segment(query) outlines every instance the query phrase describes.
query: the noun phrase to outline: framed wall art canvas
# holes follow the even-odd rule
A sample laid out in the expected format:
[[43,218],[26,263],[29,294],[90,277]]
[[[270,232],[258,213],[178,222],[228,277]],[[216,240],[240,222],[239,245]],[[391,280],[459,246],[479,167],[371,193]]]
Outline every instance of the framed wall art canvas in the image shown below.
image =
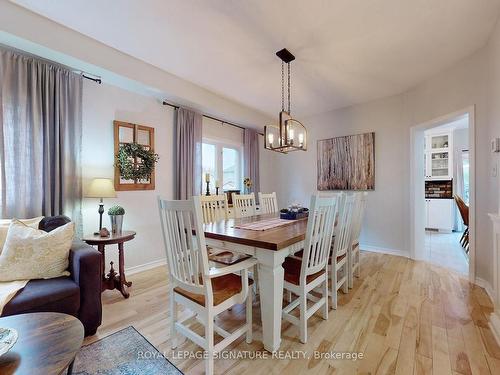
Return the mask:
[[330,190],[374,190],[375,186],[375,132],[338,137],[329,139],[319,140],[317,144],[317,189],[321,191]]

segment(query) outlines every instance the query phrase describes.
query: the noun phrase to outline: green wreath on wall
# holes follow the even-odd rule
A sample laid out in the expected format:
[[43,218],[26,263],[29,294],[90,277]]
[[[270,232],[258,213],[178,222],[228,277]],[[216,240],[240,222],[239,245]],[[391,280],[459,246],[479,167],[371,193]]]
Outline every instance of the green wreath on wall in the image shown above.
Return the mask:
[[[116,165],[119,169],[121,177],[126,180],[148,180],[154,171],[155,165],[159,161],[159,156],[151,150],[146,148],[142,145],[135,143],[128,143],[120,146],[119,150],[116,156]],[[134,162],[139,159],[138,163]]]

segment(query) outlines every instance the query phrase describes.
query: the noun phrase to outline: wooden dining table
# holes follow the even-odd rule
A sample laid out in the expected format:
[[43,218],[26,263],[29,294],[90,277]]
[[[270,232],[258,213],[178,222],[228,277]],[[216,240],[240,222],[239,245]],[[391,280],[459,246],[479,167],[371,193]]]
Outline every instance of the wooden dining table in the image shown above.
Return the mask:
[[282,303],[283,295],[284,271],[282,265],[286,257],[297,252],[303,248],[307,225],[307,219],[291,220],[283,226],[265,230],[255,230],[236,228],[238,226],[259,221],[279,218],[279,214],[266,214],[244,218],[224,220],[203,225],[207,246],[250,255],[256,258],[258,262],[258,277],[264,348],[272,353],[280,348],[281,340]]

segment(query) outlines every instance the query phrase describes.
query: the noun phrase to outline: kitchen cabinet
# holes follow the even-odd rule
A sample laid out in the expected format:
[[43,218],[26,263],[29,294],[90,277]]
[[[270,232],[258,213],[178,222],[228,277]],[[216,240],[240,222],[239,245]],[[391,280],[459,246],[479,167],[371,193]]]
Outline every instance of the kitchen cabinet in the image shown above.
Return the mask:
[[453,178],[453,137],[452,132],[429,134],[425,136],[424,164],[425,172],[425,180],[447,180]]
[[454,199],[425,199],[426,215],[426,229],[431,229],[438,230],[444,232],[450,232],[453,230],[454,222]]

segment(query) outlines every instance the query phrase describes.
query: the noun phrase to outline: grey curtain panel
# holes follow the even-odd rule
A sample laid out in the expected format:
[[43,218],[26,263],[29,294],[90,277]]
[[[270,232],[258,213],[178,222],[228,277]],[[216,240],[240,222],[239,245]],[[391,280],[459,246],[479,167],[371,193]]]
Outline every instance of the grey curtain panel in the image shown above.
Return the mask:
[[81,226],[81,202],[82,196],[81,173],[82,99],[82,77],[63,68],[35,58],[0,48],[0,213],[3,218],[25,218],[43,215],[47,216],[65,214]]
[[202,115],[198,113],[180,107],[176,112],[176,164],[175,173],[176,199],[188,199],[193,195],[198,195],[201,193],[202,175],[202,157],[201,153],[202,147]]
[[255,130],[249,129],[244,129],[244,177],[249,177],[253,184],[251,190],[256,193],[260,192],[259,157],[259,134]]

